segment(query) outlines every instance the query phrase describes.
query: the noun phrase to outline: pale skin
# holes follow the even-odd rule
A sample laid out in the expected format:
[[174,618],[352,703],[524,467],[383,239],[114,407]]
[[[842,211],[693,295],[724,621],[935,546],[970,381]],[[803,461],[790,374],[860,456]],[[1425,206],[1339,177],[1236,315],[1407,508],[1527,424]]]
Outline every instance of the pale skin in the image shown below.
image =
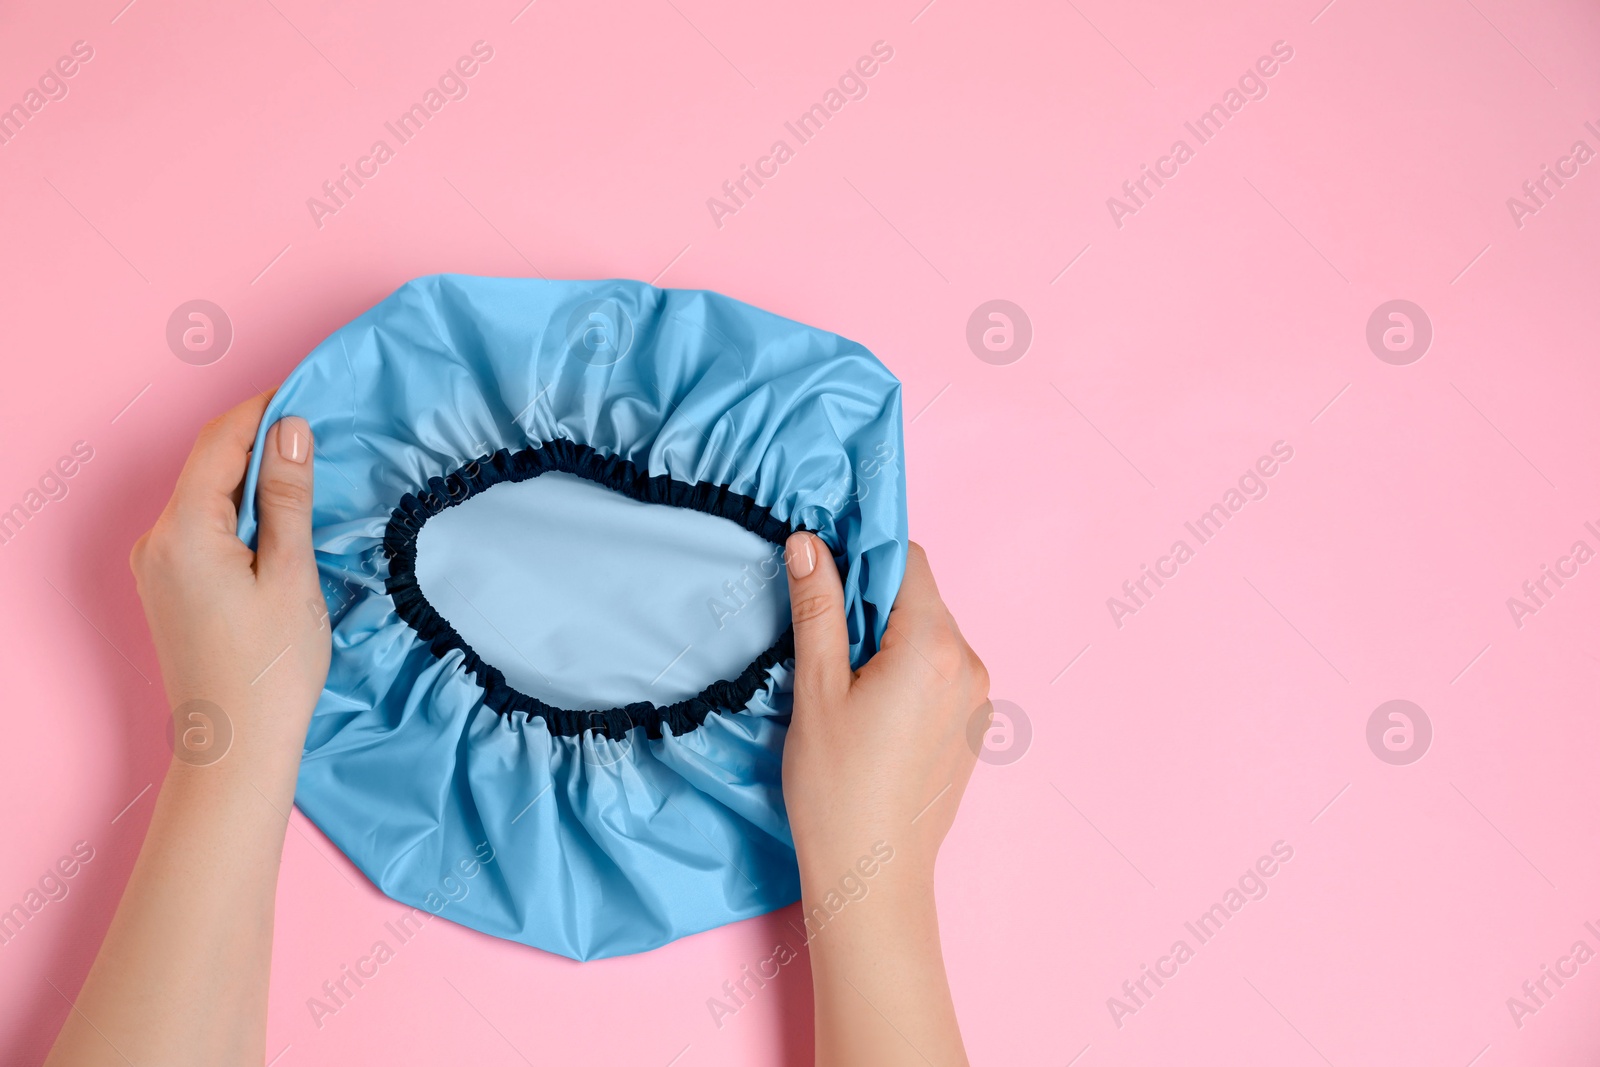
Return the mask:
[[[258,491],[259,551],[253,553],[234,535],[245,470],[267,398],[256,396],[204,428],[163,514],[134,547],[130,561],[154,642],[170,706],[180,710],[200,699],[220,708],[233,736],[225,756],[212,762],[175,757],[168,768],[143,847],[99,953],[46,1062],[51,1067],[160,1064],[164,1067],[259,1067],[265,1062],[267,999],[277,877],[305,732],[328,670],[331,648],[311,543],[312,431],[302,419],[286,417],[267,432]],[[804,910],[825,917],[808,944],[815,995],[815,1062],[821,1067],[967,1064],[944,969],[933,890],[935,860],[976,760],[967,736],[972,717],[986,707],[988,677],[940,599],[922,549],[913,545],[882,650],[859,671],[851,671],[840,577],[826,548],[810,534],[796,534],[786,548],[796,644],[795,710],[784,756],[784,793],[799,858]],[[853,871],[867,892],[838,909],[840,881]],[[861,862],[875,847],[894,856],[861,878]]]

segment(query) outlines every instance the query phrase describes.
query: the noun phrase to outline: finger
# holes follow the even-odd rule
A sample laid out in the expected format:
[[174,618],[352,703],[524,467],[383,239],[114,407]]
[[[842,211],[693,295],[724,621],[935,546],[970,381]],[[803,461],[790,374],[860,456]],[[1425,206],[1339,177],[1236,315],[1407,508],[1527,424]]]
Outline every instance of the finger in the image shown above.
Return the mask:
[[837,568],[825,543],[811,533],[800,532],[791,536],[785,546],[796,651],[796,691],[811,698],[826,700],[842,697],[848,689],[851,677],[848,631],[845,618],[843,590]]
[[249,452],[269,399],[268,395],[257,395],[246,400],[210,422],[202,429],[179,477],[173,499],[180,513],[199,513],[227,502],[242,484],[249,461]]
[[269,583],[314,572],[315,563],[312,540],[313,465],[312,460],[313,441],[309,424],[297,415],[281,419],[269,429],[264,442],[256,493],[259,528],[257,572],[260,579]]
[[926,632],[934,623],[947,624],[949,614],[937,588],[926,553],[919,544],[912,542],[908,547],[905,573],[890,615],[890,625],[913,633]]

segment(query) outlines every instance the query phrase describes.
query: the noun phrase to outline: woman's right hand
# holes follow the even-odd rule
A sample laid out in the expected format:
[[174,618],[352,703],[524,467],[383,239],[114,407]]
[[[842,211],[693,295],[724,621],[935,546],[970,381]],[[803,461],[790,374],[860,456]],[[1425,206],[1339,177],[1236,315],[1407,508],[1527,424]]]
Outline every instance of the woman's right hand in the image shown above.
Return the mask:
[[977,757],[968,737],[974,718],[988,701],[989,675],[939,596],[925,551],[915,543],[910,544],[905,575],[879,652],[859,671],[851,670],[841,582],[831,554],[814,534],[798,533],[786,545],[796,650],[794,711],[784,754],[783,780],[786,805],[803,869],[828,860],[848,862],[881,840],[894,850],[897,864],[930,876],[937,851],[951,825]]
[[796,647],[794,710],[784,752],[783,790],[800,866],[804,926],[813,974],[817,1065],[961,1065],[967,1062],[944,970],[934,898],[934,863],[977,759],[971,738],[988,724],[988,674],[941,601],[924,551],[914,543],[881,648],[858,672],[851,669],[841,580],[827,547],[810,533],[792,535],[786,549]]

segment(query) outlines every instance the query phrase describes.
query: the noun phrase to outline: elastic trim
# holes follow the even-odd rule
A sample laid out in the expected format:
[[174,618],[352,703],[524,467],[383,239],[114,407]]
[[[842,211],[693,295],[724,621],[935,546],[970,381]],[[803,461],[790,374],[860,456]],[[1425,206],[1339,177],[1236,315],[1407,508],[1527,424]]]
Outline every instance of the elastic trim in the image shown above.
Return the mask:
[[470,462],[446,476],[430,478],[423,492],[404,495],[387,523],[382,547],[390,562],[386,587],[398,615],[419,635],[436,658],[458,649],[464,656],[463,666],[483,690],[485,703],[499,714],[542,718],[553,736],[575,736],[590,730],[603,737],[619,739],[630,730],[644,725],[651,739],[660,739],[664,724],[678,737],[699,727],[711,712],[741,712],[767,681],[773,667],[794,658],[792,626],[735,678],[716,681],[691,698],[661,707],[647,700],[605,710],[574,710],[554,706],[510,686],[501,671],[482,659],[425,598],[416,577],[417,542],[423,525],[435,515],[503,482],[523,482],[552,471],[575,475],[643,502],[686,508],[726,519],[780,547],[798,528],[773,517],[769,509],[721,485],[679,482],[666,475],[651,476],[630,461],[571,441],[553,440],[514,452],[507,448]]

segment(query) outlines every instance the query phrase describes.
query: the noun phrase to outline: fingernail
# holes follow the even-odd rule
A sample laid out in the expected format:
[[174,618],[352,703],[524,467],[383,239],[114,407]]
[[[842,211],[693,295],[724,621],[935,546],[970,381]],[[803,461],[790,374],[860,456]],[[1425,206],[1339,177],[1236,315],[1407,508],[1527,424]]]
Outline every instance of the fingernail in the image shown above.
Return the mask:
[[789,538],[786,545],[787,564],[792,578],[803,579],[811,574],[816,563],[812,537],[806,534],[796,533]]
[[278,435],[278,448],[281,458],[297,464],[306,462],[311,452],[310,428],[306,420],[297,416],[290,416],[282,419],[277,423]]

